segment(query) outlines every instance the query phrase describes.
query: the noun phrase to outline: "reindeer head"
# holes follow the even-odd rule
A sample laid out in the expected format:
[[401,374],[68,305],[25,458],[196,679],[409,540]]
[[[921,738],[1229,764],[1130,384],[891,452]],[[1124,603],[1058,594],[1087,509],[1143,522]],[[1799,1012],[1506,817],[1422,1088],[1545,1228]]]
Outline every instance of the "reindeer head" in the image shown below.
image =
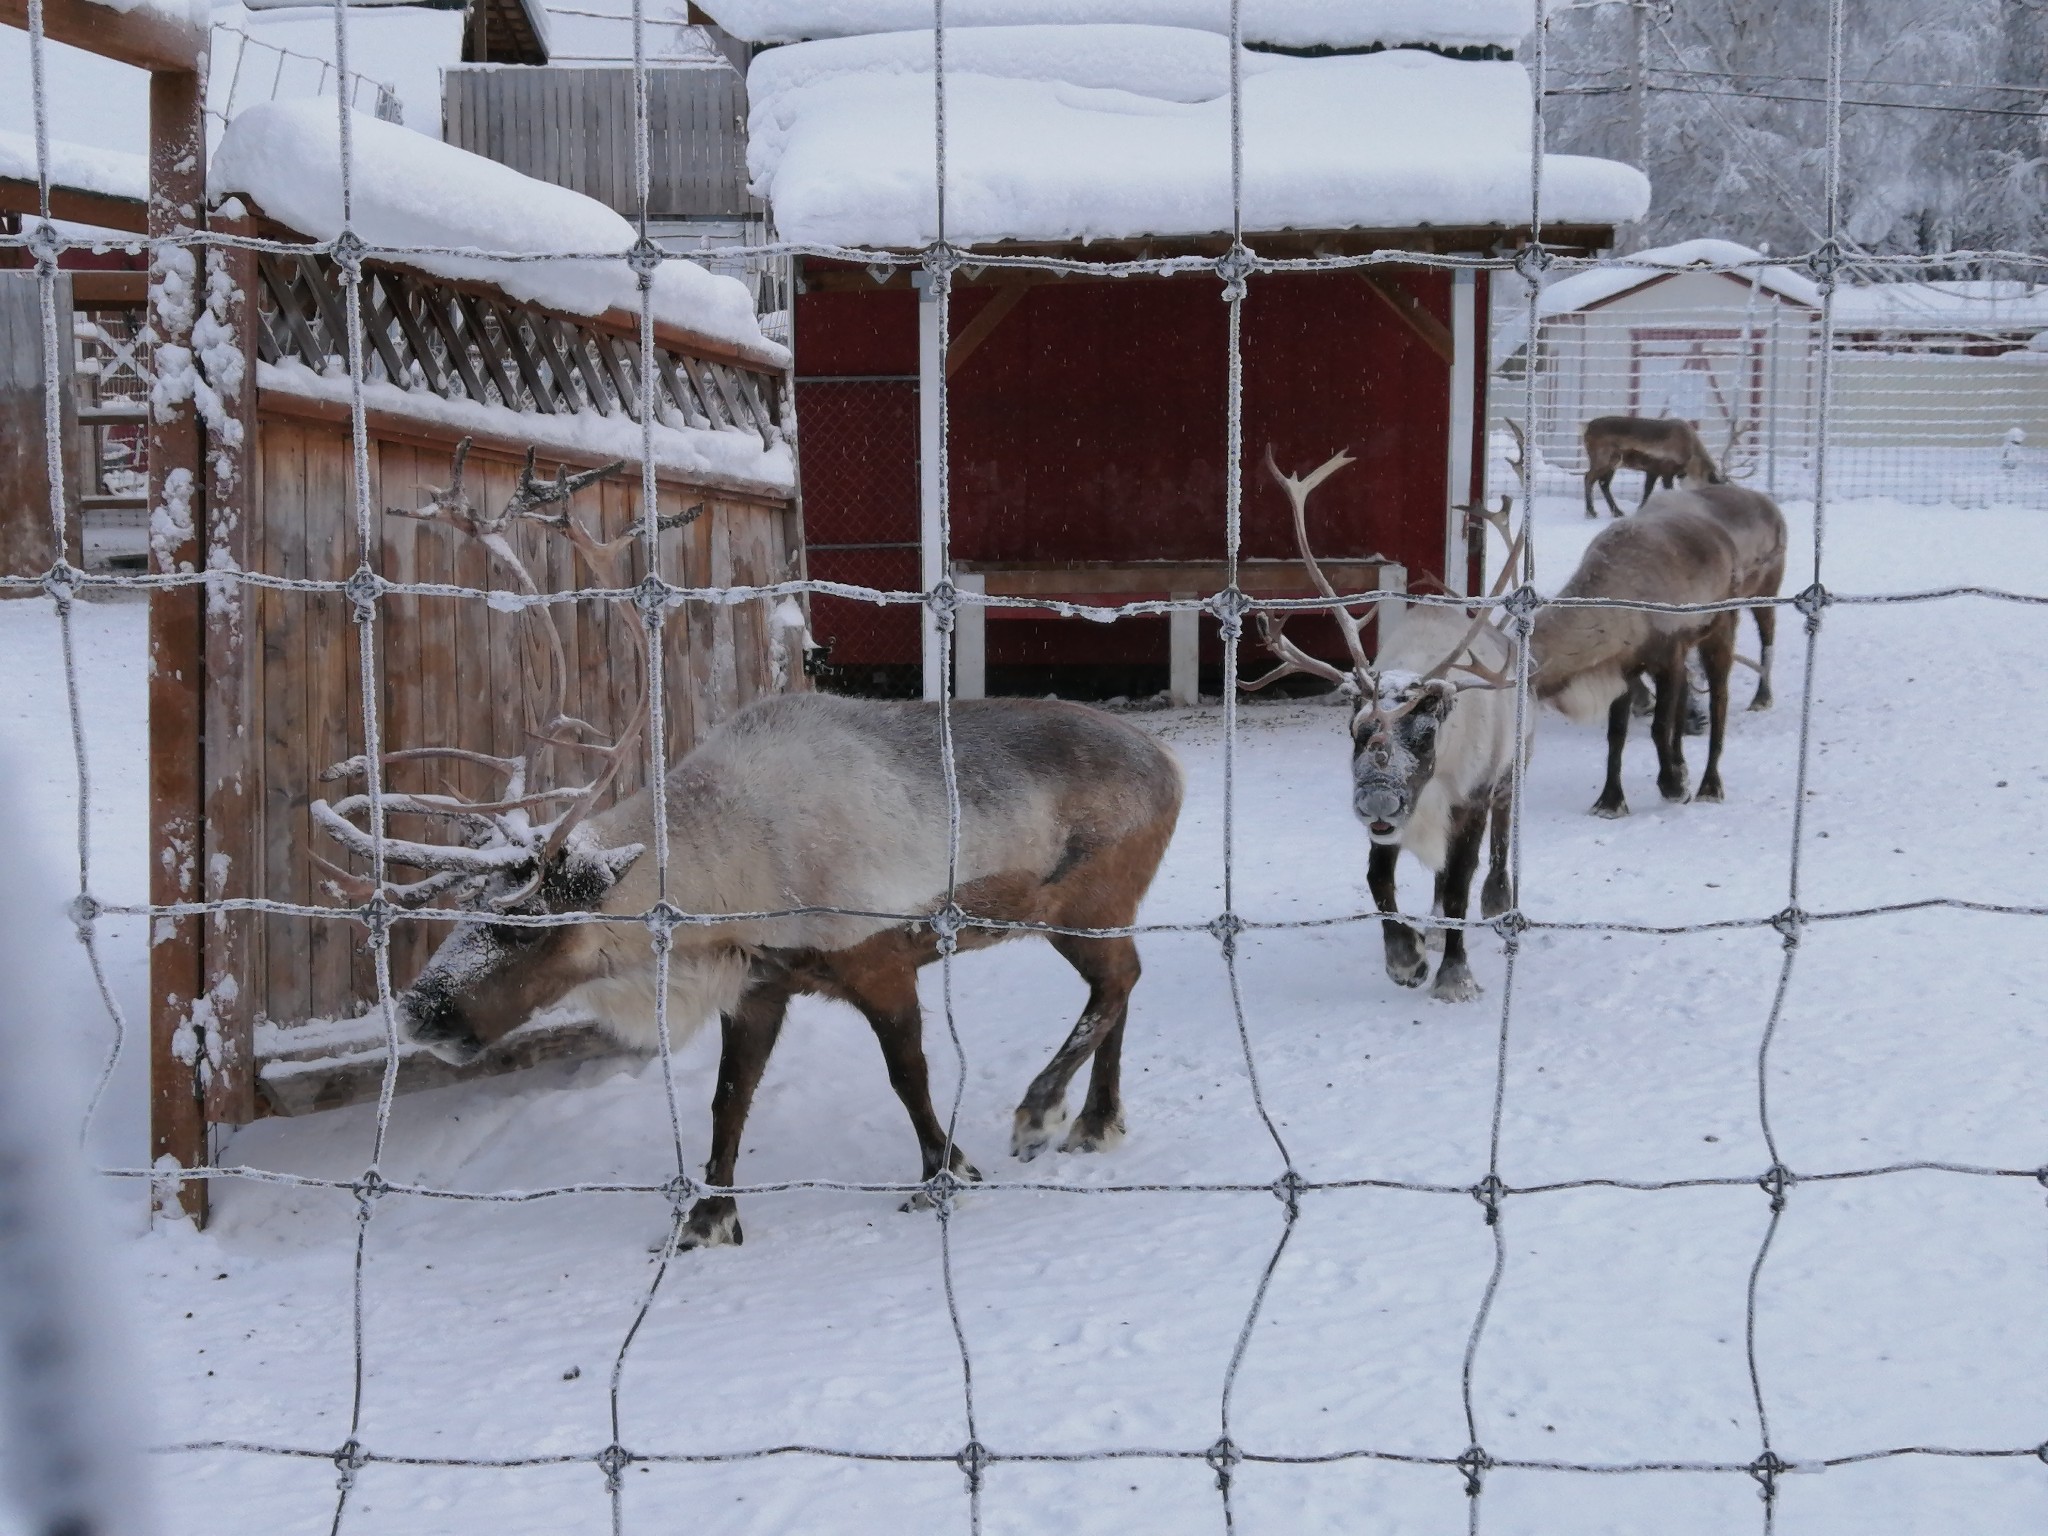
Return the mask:
[[[542,651],[517,648],[528,667],[525,728],[530,750],[516,759],[439,746],[386,753],[383,765],[452,760],[485,768],[500,776],[496,797],[479,801],[448,793],[386,793],[378,798],[386,814],[426,817],[459,833],[456,842],[430,842],[371,835],[372,798],[363,792],[311,803],[312,820],[347,851],[370,861],[380,845],[386,865],[419,872],[419,878],[375,884],[313,857],[332,877],[326,888],[338,898],[371,899],[409,910],[440,901],[472,914],[456,924],[398,1005],[401,1031],[447,1061],[465,1063],[537,1011],[606,972],[601,930],[588,924],[533,924],[513,920],[597,909],[643,851],[642,844],[606,845],[587,819],[641,739],[648,717],[647,638],[639,622],[628,626],[641,662],[641,697],[622,728],[610,739],[568,712],[565,650],[553,605],[521,610],[542,632]],[[531,454],[508,506],[494,516],[477,512],[462,490],[467,440],[456,449],[451,484],[423,508],[398,515],[441,521],[482,543],[529,597],[539,593],[512,536],[517,520],[529,519],[566,538],[609,585],[620,585],[612,564],[631,538],[600,544],[578,526],[565,505],[572,493],[620,466],[537,481]],[[539,787],[541,766],[563,756],[595,761],[595,771],[564,787]],[[323,781],[361,780],[373,771],[369,759],[358,756],[326,770]]]
[[[1481,610],[1455,648],[1422,674],[1379,669],[1366,657],[1361,621],[1339,597],[1311,552],[1305,526],[1306,500],[1322,480],[1354,461],[1341,452],[1303,478],[1280,473],[1269,446],[1265,466],[1289,497],[1298,549],[1312,581],[1324,595],[1346,641],[1354,665],[1347,671],[1309,655],[1284,636],[1285,615],[1259,614],[1262,639],[1281,664],[1263,676],[1239,686],[1253,692],[1284,676],[1299,673],[1326,678],[1351,698],[1353,808],[1374,842],[1398,846],[1406,823],[1435,770],[1439,731],[1451,715],[1459,692],[1472,687],[1500,688],[1512,681],[1503,670],[1485,665],[1471,649],[1481,630],[1492,626],[1490,612]],[[1521,545],[1515,540],[1492,596],[1499,596],[1514,569]],[[1505,534],[1508,505],[1480,514]]]

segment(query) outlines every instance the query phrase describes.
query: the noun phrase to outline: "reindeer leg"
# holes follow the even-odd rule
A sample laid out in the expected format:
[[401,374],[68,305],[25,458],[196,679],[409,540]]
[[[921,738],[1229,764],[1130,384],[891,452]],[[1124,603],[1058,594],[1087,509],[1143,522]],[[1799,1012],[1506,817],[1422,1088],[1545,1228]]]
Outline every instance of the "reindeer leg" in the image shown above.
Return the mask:
[[[1476,871],[1485,830],[1486,810],[1484,802],[1460,808],[1451,830],[1441,888],[1443,916],[1462,920],[1468,912],[1471,881]],[[1461,1002],[1478,997],[1481,990],[1467,964],[1464,928],[1445,928],[1443,959],[1430,993],[1438,1001]]]
[[1602,792],[1592,808],[1592,814],[1611,819],[1623,817],[1629,814],[1621,782],[1621,767],[1631,716],[1631,690],[1640,680],[1640,675],[1632,673],[1629,679],[1630,686],[1611,704],[1608,733],[1608,760],[1606,780]]
[[[853,976],[841,968],[837,978],[841,992],[867,1019],[881,1049],[891,1085],[909,1116],[921,1155],[921,1179],[931,1179],[946,1162],[947,1132],[931,1101],[928,1066],[922,1044],[922,1018],[916,994],[916,958],[897,954]],[[981,1175],[954,1144],[950,1156],[950,1169],[965,1180],[980,1183]],[[905,1204],[904,1210],[921,1208],[929,1203],[921,1194]]]
[[1583,483],[1585,515],[1588,519],[1596,518],[1597,514],[1593,502],[1593,493],[1595,484],[1599,477],[1596,469],[1589,467],[1584,476]]
[[1720,616],[1698,649],[1708,678],[1710,723],[1708,759],[1695,799],[1719,803],[1724,797],[1719,767],[1728,710],[1729,677],[1732,665],[1737,614],[1729,613]]
[[1612,483],[1614,471],[1610,470],[1600,479],[1600,487],[1609,507],[1613,517],[1619,518],[1624,515],[1613,494]]
[[1646,469],[1642,494],[1639,498],[1638,511],[1643,506],[1658,487],[1660,472],[1654,468]]
[[[1422,939],[1412,927],[1403,921],[1389,920],[1383,923],[1386,968],[1389,977],[1402,986],[1419,987],[1428,976],[1428,963]],[[1374,843],[1369,853],[1368,882],[1378,909],[1384,913],[1398,912],[1395,882],[1395,868],[1400,850],[1395,846],[1385,846]]]
[[1509,864],[1514,773],[1512,769],[1493,787],[1489,806],[1490,846],[1489,871],[1482,890],[1481,907],[1483,916],[1491,918],[1511,908],[1514,902]]
[[1141,972],[1135,944],[1130,938],[1089,938],[1050,934],[1050,942],[1089,984],[1090,997],[1070,1034],[1031,1083],[1014,1115],[1012,1153],[1025,1162],[1042,1153],[1068,1119],[1064,1101],[1067,1087],[1082,1064],[1094,1056],[1096,1063],[1085,1108],[1065,1142],[1065,1150],[1090,1151],[1113,1146],[1123,1133],[1119,1092],[1120,1048],[1129,995]]
[[1685,663],[1689,647],[1680,644],[1672,646],[1659,671],[1656,683],[1657,707],[1652,727],[1660,762],[1658,785],[1660,792],[1667,801],[1682,802],[1688,798],[1689,775],[1683,752],[1684,720],[1689,689]]
[[[706,1182],[728,1187],[735,1182],[736,1162],[751,1102],[782,1027],[791,990],[780,980],[759,985],[743,996],[733,1013],[721,1017],[722,1045],[719,1071],[712,1104],[713,1124],[711,1157],[706,1166]],[[680,1224],[676,1240],[677,1251],[744,1242],[735,1197],[722,1195],[700,1198]]]
[[1751,711],[1766,710],[1773,706],[1774,700],[1771,685],[1771,675],[1777,611],[1774,607],[1762,606],[1751,610],[1759,638],[1759,678],[1756,690],[1748,707]]

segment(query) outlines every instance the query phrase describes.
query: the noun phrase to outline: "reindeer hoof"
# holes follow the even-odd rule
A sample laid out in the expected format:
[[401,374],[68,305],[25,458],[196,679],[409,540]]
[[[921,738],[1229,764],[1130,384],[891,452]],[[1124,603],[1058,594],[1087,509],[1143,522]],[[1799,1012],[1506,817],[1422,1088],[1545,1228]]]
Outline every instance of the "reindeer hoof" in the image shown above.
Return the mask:
[[1683,776],[1674,781],[1660,778],[1658,787],[1664,800],[1673,803],[1685,803],[1689,798],[1689,777]]
[[1722,803],[1725,798],[1723,787],[1718,779],[1704,781],[1693,797],[1695,801],[1715,803]]
[[1061,1149],[1070,1153],[1090,1153],[1108,1150],[1119,1144],[1125,1137],[1125,1128],[1120,1115],[1097,1118],[1085,1113],[1072,1124]]
[[1016,1111],[1013,1129],[1012,1155],[1021,1161],[1030,1162],[1047,1149],[1067,1123],[1068,1116],[1064,1104],[1052,1106],[1040,1116],[1034,1116],[1028,1109],[1021,1107]]
[[1406,964],[1388,960],[1387,973],[1391,979],[1399,985],[1412,988],[1421,986],[1428,977],[1428,961],[1425,954]]
[[1618,800],[1611,803],[1603,800],[1595,803],[1590,812],[1594,816],[1606,819],[1620,819],[1626,817],[1631,813],[1625,801]]
[[1770,710],[1774,704],[1774,699],[1769,692],[1760,690],[1748,706],[1748,710],[1753,712]]
[[1470,1001],[1479,997],[1483,990],[1467,968],[1461,967],[1454,971],[1449,969],[1441,970],[1430,990],[1431,997],[1438,1002],[1457,1003]]
[[[681,1222],[675,1235],[674,1251],[678,1253],[701,1248],[742,1245],[744,1239],[735,1201],[729,1197],[710,1197],[698,1202]],[[664,1250],[659,1244],[653,1251],[658,1254]]]

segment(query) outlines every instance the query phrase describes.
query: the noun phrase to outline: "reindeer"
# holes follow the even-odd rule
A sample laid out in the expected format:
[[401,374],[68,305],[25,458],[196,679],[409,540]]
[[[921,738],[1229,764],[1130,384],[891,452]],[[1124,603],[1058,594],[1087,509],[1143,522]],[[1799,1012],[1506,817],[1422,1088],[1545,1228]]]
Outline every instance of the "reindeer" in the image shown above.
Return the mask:
[[[1609,731],[1608,775],[1592,814],[1612,818],[1629,814],[1619,775],[1629,722],[1631,687],[1645,676],[1656,686],[1652,730],[1659,757],[1659,789],[1668,801],[1687,799],[1688,772],[1682,750],[1688,652],[1697,647],[1709,686],[1709,753],[1696,799],[1719,802],[1724,795],[1719,768],[1727,715],[1728,677],[1734,651],[1735,611],[1673,612],[1627,608],[1550,606],[1538,612],[1530,640],[1536,696],[1584,724],[1607,712]],[[1556,600],[1593,599],[1676,605],[1707,604],[1752,594],[1737,589],[1738,548],[1720,518],[1690,492],[1661,494],[1634,517],[1607,525],[1596,535]]]
[[[1787,548],[1787,532],[1782,512],[1769,496],[1750,489],[1722,483],[1658,492],[1649,506],[1684,502],[1714,518],[1728,535],[1737,553],[1732,595],[1739,597],[1775,598],[1781,587]],[[1748,710],[1769,710],[1774,702],[1771,684],[1776,608],[1766,602],[1750,610],[1759,638],[1758,682]]]
[[[1434,913],[1463,920],[1481,848],[1491,821],[1491,861],[1480,899],[1483,916],[1493,917],[1513,905],[1508,866],[1509,811],[1518,756],[1512,695],[1497,691],[1507,685],[1513,645],[1483,612],[1476,618],[1446,606],[1410,606],[1393,625],[1382,609],[1378,659],[1367,659],[1359,620],[1342,602],[1311,552],[1305,525],[1306,500],[1323,481],[1354,460],[1342,452],[1299,479],[1279,472],[1269,447],[1265,466],[1289,498],[1300,557],[1343,634],[1354,665],[1347,671],[1307,654],[1283,635],[1285,618],[1260,613],[1262,640],[1281,663],[1262,677],[1238,685],[1249,693],[1297,672],[1329,680],[1351,697],[1353,809],[1371,839],[1367,879],[1379,911],[1397,913],[1395,866],[1404,847],[1436,873]],[[1403,919],[1383,920],[1386,972],[1400,986],[1419,987],[1428,976],[1428,959],[1418,930]],[[1463,928],[1444,932],[1443,956],[1430,994],[1439,1001],[1467,1001],[1481,993],[1467,961]],[[1501,579],[1515,566],[1516,544]]]
[[1695,484],[1720,484],[1724,479],[1694,428],[1684,420],[1605,416],[1588,420],[1582,432],[1588,464],[1584,476],[1585,516],[1594,519],[1593,490],[1597,482],[1615,519],[1623,515],[1612,491],[1613,476],[1622,468],[1640,470],[1646,475],[1639,510],[1659,484],[1672,488],[1681,475]]
[[[849,1002],[871,1025],[920,1147],[923,1177],[979,1178],[931,1104],[915,975],[953,939],[964,950],[1039,930],[1089,985],[1089,1000],[1069,1035],[1027,1090],[1013,1120],[1012,1154],[1028,1162],[1066,1125],[1065,1090],[1083,1064],[1094,1063],[1084,1104],[1062,1142],[1066,1151],[1101,1151],[1123,1137],[1119,1057],[1139,952],[1128,934],[1083,932],[1130,926],[1173,832],[1182,796],[1181,771],[1168,749],[1126,723],[1076,704],[1022,700],[961,701],[950,708],[960,837],[951,859],[942,706],[789,693],[756,701],[727,721],[666,773],[666,883],[647,852],[656,841],[653,798],[644,790],[601,812],[595,805],[648,716],[644,689],[636,714],[609,744],[550,731],[535,745],[594,753],[601,767],[582,785],[531,788],[536,753],[501,760],[439,747],[389,753],[386,763],[450,757],[493,768],[504,787],[487,803],[438,794],[385,794],[383,809],[449,821],[469,832],[463,845],[384,839],[386,862],[421,873],[377,892],[401,908],[448,900],[468,910],[397,1005],[402,1033],[449,1062],[468,1062],[542,1008],[586,1008],[627,1046],[657,1050],[656,964],[641,915],[664,903],[698,919],[670,927],[667,996],[672,1045],[717,1014],[722,1038],[707,1179],[732,1185],[746,1116],[793,996],[812,993]],[[696,1202],[674,1236],[679,1249],[743,1241],[735,1199],[713,1194]],[[367,794],[314,804],[315,820],[351,853],[370,856]],[[536,919],[592,911],[616,921],[547,924]],[[360,757],[329,771],[339,779],[370,771]],[[595,548],[565,515],[552,526]],[[499,539],[492,552],[516,563],[511,542]]]

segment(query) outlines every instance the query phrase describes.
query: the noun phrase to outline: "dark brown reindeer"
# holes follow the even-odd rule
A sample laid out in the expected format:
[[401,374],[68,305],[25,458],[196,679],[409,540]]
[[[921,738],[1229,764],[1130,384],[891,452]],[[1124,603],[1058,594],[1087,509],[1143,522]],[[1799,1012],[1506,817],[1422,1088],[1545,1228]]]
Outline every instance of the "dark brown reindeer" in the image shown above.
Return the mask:
[[[1327,478],[1354,460],[1342,452],[1299,479],[1280,473],[1269,448],[1265,466],[1289,498],[1299,555],[1343,633],[1353,663],[1348,671],[1309,655],[1284,636],[1285,615],[1259,614],[1262,638],[1281,664],[1241,688],[1253,692],[1294,673],[1332,681],[1351,698],[1352,804],[1370,839],[1368,882],[1381,913],[1398,913],[1395,866],[1404,847],[1435,873],[1435,914],[1464,920],[1483,842],[1491,822],[1491,861],[1481,896],[1482,915],[1492,917],[1512,906],[1508,859],[1509,808],[1518,757],[1512,693],[1504,692],[1513,645],[1482,610],[1476,619],[1457,607],[1414,605],[1393,614],[1381,607],[1379,655],[1367,659],[1360,620],[1342,602],[1311,552],[1304,519],[1308,496]],[[1420,986],[1428,977],[1428,958],[1417,926],[1392,917],[1382,923],[1387,974],[1401,986]],[[1465,1001],[1480,995],[1469,967],[1463,928],[1444,930],[1443,955],[1430,995],[1442,1001]],[[1503,584],[1514,567],[1518,543],[1504,566]]]
[[[1547,605],[1537,613],[1530,641],[1536,697],[1584,724],[1608,715],[1609,748],[1606,780],[1592,813],[1612,818],[1629,814],[1619,775],[1629,722],[1631,685],[1644,678],[1655,686],[1652,734],[1659,755],[1659,789],[1668,801],[1687,799],[1688,773],[1681,745],[1687,696],[1686,657],[1696,647],[1710,687],[1708,761],[1695,798],[1718,802],[1724,795],[1719,766],[1726,726],[1729,670],[1733,659],[1736,611],[1671,612],[1633,608]],[[1638,515],[1600,529],[1558,597],[1667,605],[1707,604],[1753,594],[1737,590],[1738,548],[1720,520],[1689,493],[1660,493]]]
[[1597,483],[1614,517],[1624,515],[1612,492],[1612,477],[1623,468],[1642,471],[1645,477],[1639,508],[1661,484],[1672,488],[1680,476],[1697,485],[1722,483],[1723,477],[1694,428],[1680,419],[1607,416],[1590,419],[1582,430],[1587,463],[1584,479],[1585,514],[1589,518],[1597,516],[1593,503],[1593,489]]
[[[1732,596],[1772,599],[1780,592],[1787,551],[1787,531],[1782,512],[1769,496],[1748,488],[1722,483],[1657,493],[1652,505],[1687,498],[1687,503],[1714,518],[1728,535],[1734,547],[1736,559]],[[1748,708],[1753,711],[1772,708],[1771,676],[1774,648],[1776,607],[1766,602],[1750,610],[1759,637],[1758,684]]]
[[[717,1014],[723,1035],[707,1175],[713,1185],[732,1185],[747,1112],[793,995],[816,994],[847,1001],[869,1022],[917,1138],[926,1180],[946,1167],[967,1181],[979,1178],[933,1109],[915,973],[940,956],[942,930],[970,950],[1029,931],[1122,928],[1132,924],[1174,829],[1183,791],[1179,767],[1166,748],[1126,723],[1074,704],[1023,700],[963,701],[952,706],[951,737],[959,811],[957,860],[949,860],[949,816],[939,704],[879,702],[796,693],[756,701],[715,731],[666,773],[667,886],[657,879],[652,795],[645,790],[601,812],[594,804],[646,719],[646,703],[612,743],[552,732],[523,759],[490,759],[435,748],[390,754],[387,762],[451,756],[497,768],[506,786],[493,802],[467,803],[451,795],[384,795],[386,811],[438,818],[468,833],[464,844],[384,840],[387,861],[421,873],[382,892],[403,907],[444,899],[469,910],[398,1004],[403,1034],[452,1062],[470,1060],[539,1010],[560,1003],[587,1009],[629,1046],[657,1049],[656,966],[642,915],[660,902],[716,920],[673,927],[667,993],[673,1043]],[[1011,1150],[1028,1161],[1049,1146],[1066,1121],[1065,1092],[1081,1066],[1094,1062],[1085,1102],[1062,1143],[1067,1151],[1098,1151],[1121,1139],[1120,1053],[1130,995],[1141,969],[1131,937],[1048,931],[1045,936],[1090,986],[1083,1014],[1016,1109]],[[676,1234],[680,1248],[741,1241],[736,1201],[714,1194],[697,1201]],[[563,789],[530,788],[540,748],[593,752],[606,765],[584,783]],[[318,822],[353,854],[368,856],[367,795],[314,805]],[[618,922],[533,925],[507,920],[594,910]],[[567,515],[550,525],[585,544]],[[516,563],[513,544],[500,539],[493,552]],[[950,880],[958,910],[943,922]]]

